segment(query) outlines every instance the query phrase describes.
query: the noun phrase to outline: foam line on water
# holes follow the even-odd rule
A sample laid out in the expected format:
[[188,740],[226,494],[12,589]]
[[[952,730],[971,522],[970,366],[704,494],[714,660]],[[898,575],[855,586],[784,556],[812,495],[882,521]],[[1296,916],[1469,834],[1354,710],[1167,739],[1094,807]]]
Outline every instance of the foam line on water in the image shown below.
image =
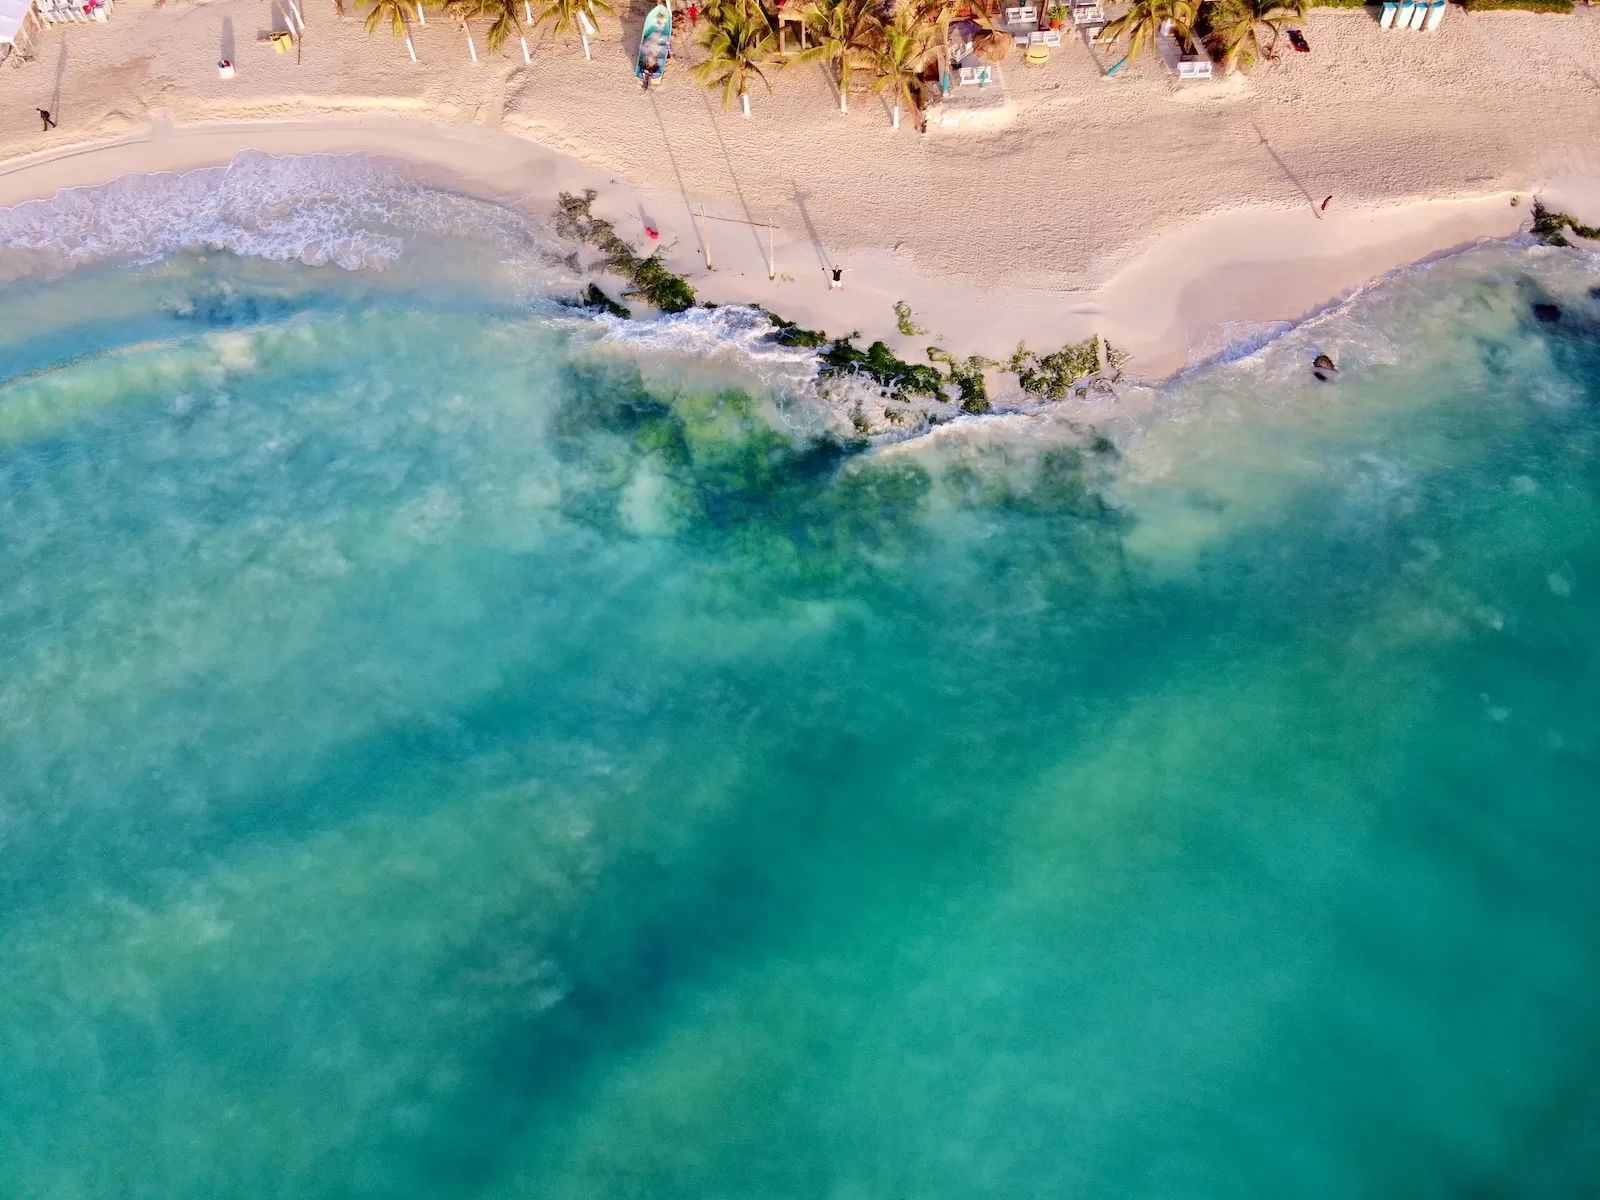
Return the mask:
[[364,155],[275,156],[261,151],[243,151],[227,165],[186,172],[124,175],[102,186],[66,188],[51,197],[0,210],[0,248],[43,257],[47,265],[66,267],[107,260],[147,261],[182,251],[220,251],[275,260],[358,269],[385,265],[399,258],[411,237],[426,232],[450,232],[510,243],[528,238],[528,223],[515,214],[480,201],[415,185],[401,166]]

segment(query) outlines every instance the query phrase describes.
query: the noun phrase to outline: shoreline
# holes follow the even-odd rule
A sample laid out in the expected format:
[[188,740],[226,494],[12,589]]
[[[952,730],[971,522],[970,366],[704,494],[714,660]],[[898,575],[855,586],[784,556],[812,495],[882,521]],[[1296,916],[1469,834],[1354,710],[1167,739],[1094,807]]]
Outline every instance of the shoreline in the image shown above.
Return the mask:
[[[1002,357],[1021,339],[1040,351],[1096,334],[1131,352],[1130,377],[1157,383],[1224,350],[1221,327],[1296,324],[1398,269],[1516,233],[1528,223],[1529,203],[1513,207],[1507,192],[1329,213],[1263,208],[1228,209],[1161,231],[1122,252],[1100,282],[1050,288],[1008,282],[987,288],[920,272],[890,256],[859,250],[839,256],[851,263],[845,289],[831,293],[816,262],[811,285],[787,278],[786,264],[803,260],[815,249],[775,230],[772,242],[780,278],[769,281],[763,228],[744,238],[707,205],[707,224],[653,192],[515,133],[370,112],[261,121],[156,122],[127,136],[82,141],[0,163],[0,208],[50,198],[65,189],[100,187],[126,175],[175,173],[224,166],[246,149],[276,155],[363,154],[403,164],[419,184],[511,207],[534,221],[548,222],[560,191],[596,190],[595,212],[615,221],[621,234],[645,251],[642,212],[659,227],[668,266],[689,278],[703,302],[757,304],[835,336],[855,330],[917,361],[934,335],[954,353]],[[1554,206],[1568,205],[1582,214],[1600,205],[1600,181],[1575,180],[1544,190]],[[903,296],[926,297],[912,312],[929,336],[905,337],[896,330],[892,304]],[[711,230],[715,271],[705,270],[699,229]]]
[[[596,190],[595,211],[640,251],[653,248],[644,226],[659,228],[666,261],[709,303],[758,303],[807,328],[884,340],[901,358],[921,362],[932,339],[955,354],[1007,358],[1021,340],[1040,353],[1098,334],[1130,355],[1129,376],[1160,381],[1268,324],[1299,321],[1397,268],[1518,231],[1530,211],[1509,198],[1544,193],[1553,206],[1600,224],[1600,130],[1548,114],[1587,111],[1600,70],[1600,14],[1458,13],[1418,39],[1382,31],[1367,10],[1313,9],[1302,23],[1314,49],[1211,84],[1179,84],[1154,56],[1136,60],[1112,80],[1092,49],[1070,38],[1045,69],[1005,66],[1001,98],[1012,117],[1002,127],[969,132],[892,130],[882,103],[862,97],[845,116],[821,67],[778,71],[748,120],[722,110],[686,74],[702,51],[686,38],[673,71],[646,94],[631,77],[637,13],[604,20],[588,59],[573,41],[535,33],[529,64],[514,44],[469,64],[458,24],[438,20],[413,30],[417,62],[383,32],[368,37],[356,11],[313,10],[292,56],[247,44],[261,12],[243,0],[120,0],[111,21],[45,31],[33,59],[0,74],[0,206],[136,174],[223,165],[245,148],[273,154],[363,153],[408,164],[420,183],[504,204],[545,222],[560,191]],[[929,335],[897,333],[897,301]],[[55,112],[59,127],[42,131],[33,105]],[[846,268],[843,291],[827,287],[832,266]],[[219,79],[218,57],[237,62],[234,78]]]

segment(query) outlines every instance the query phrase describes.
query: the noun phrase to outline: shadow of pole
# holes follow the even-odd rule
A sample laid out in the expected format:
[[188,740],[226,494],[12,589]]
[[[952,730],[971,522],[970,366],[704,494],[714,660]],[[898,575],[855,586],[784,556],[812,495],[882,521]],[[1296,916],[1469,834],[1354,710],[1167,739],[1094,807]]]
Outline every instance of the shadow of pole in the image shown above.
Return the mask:
[[655,96],[647,92],[648,98],[662,135],[662,143],[670,162],[691,226],[695,232],[697,248],[703,257],[705,248],[693,207],[690,202],[676,158],[671,146],[666,127]]
[[701,89],[702,100],[706,107],[709,119],[715,134],[742,210],[758,250],[758,254],[765,255],[765,248],[734,168],[720,128],[720,121],[717,113],[711,103],[708,90]]
[[1322,216],[1315,199],[1270,144],[1265,134],[1253,120],[1252,127],[1258,135],[1259,141],[1287,179],[1292,183],[1305,199],[1315,216],[1320,220]]
[[236,57],[236,49],[233,22],[231,16],[225,16],[222,21],[221,34],[219,50],[219,59],[223,61],[234,62]]
[[805,204],[804,198],[797,185],[792,181],[797,207],[803,223],[816,255],[821,272],[827,277],[829,271],[829,265],[827,257]]
[[1107,70],[1101,61],[1100,57],[1095,53],[1093,40],[1086,30],[1080,32],[1080,39],[1089,57],[1102,78],[1106,76]]
[[61,119],[61,96],[67,62],[67,44],[69,39],[63,37],[55,73],[54,86],[49,110],[57,124]]

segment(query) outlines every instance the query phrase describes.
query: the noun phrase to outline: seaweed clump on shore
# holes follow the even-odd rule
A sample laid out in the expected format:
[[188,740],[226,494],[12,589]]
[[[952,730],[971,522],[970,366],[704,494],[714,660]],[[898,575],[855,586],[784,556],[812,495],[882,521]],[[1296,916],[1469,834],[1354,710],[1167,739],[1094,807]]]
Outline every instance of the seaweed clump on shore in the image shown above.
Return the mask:
[[[1103,374],[1101,367],[1101,340],[1097,334],[1082,342],[1069,344],[1047,355],[1037,355],[1020,342],[1006,369],[1017,375],[1022,391],[1033,397],[1046,400],[1066,399],[1080,382]],[[1105,343],[1106,363],[1114,380],[1127,360],[1126,354]]]
[[635,295],[666,313],[681,313],[696,304],[695,294],[687,279],[668,270],[662,260],[659,250],[647,257],[640,257],[616,232],[612,223],[592,214],[592,205],[598,194],[592,189],[587,189],[581,197],[567,192],[559,193],[555,229],[558,235],[581,241],[598,249],[606,255],[604,264],[607,269],[629,280],[633,289],[625,295]]
[[968,413],[981,414],[989,412],[991,408],[984,378],[984,370],[1001,365],[981,355],[974,355],[964,360],[939,347],[927,347],[927,355],[932,362],[945,364],[949,372],[948,380],[957,390],[960,407]]
[[1530,232],[1546,244],[1554,246],[1571,246],[1565,235],[1567,231],[1585,239],[1600,239],[1600,228],[1586,225],[1568,214],[1550,211],[1536,200],[1533,206],[1533,221]]
[[921,395],[941,399],[943,378],[936,368],[907,362],[894,355],[883,341],[875,341],[864,351],[853,344],[859,332],[835,339],[820,355],[819,375],[823,377],[866,376],[898,400],[908,396]]
[[600,311],[619,318],[627,319],[632,315],[628,308],[613,300],[596,284],[591,282],[579,298],[579,305],[585,308]]
[[778,344],[788,347],[811,348],[821,349],[829,340],[824,331],[806,329],[767,310],[762,309],[775,330],[773,337]]

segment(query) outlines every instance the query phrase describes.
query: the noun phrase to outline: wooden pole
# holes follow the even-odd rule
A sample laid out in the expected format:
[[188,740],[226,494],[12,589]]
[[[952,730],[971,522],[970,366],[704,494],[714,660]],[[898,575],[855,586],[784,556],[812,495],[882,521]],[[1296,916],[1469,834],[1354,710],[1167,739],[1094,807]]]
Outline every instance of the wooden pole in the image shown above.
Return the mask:
[[709,239],[708,226],[703,205],[700,205],[699,212],[706,268],[708,271],[713,269],[711,249]]

